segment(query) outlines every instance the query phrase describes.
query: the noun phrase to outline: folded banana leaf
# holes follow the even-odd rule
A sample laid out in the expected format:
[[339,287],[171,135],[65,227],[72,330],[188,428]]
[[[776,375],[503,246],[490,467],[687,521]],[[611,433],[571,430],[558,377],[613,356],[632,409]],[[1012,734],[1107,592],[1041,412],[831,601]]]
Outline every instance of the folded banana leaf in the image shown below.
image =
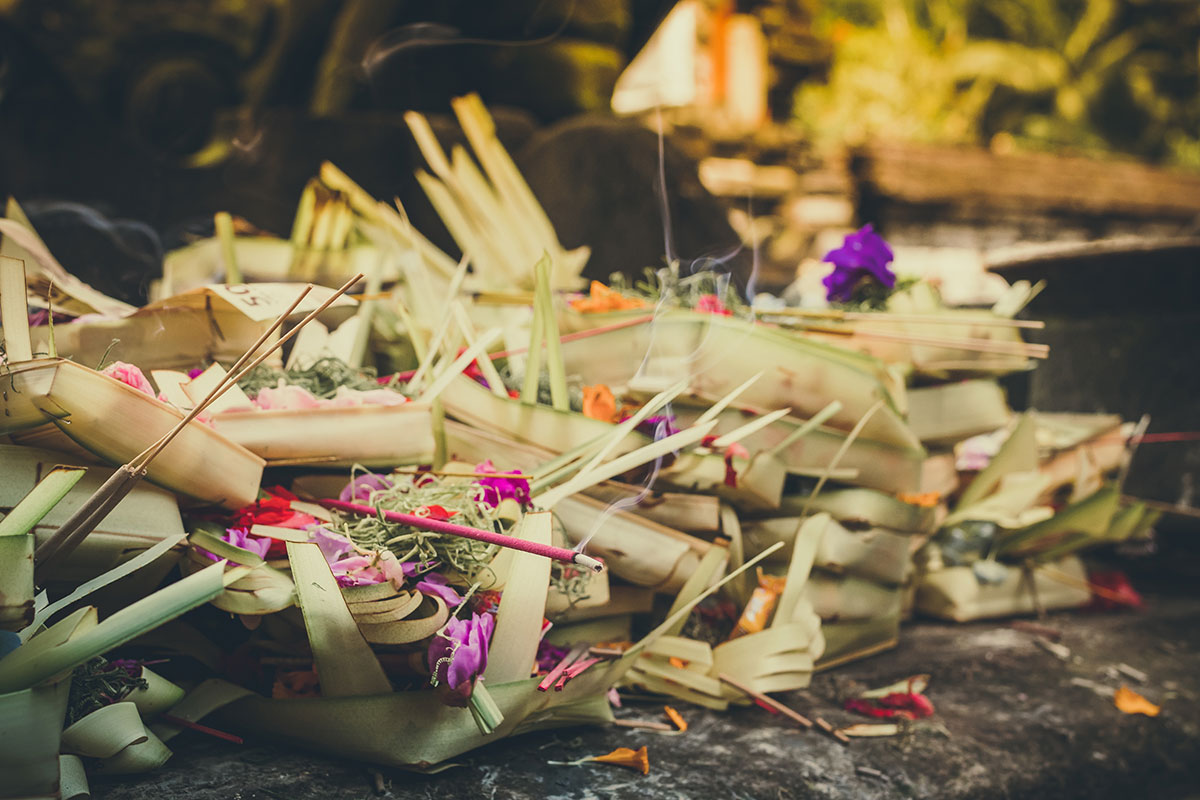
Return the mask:
[[0,774],[5,777],[0,783],[0,798],[28,800],[57,800],[59,793],[61,734],[67,707],[71,680],[68,675],[65,679],[18,691],[0,695],[0,740],[5,744],[0,750]]
[[568,540],[575,544],[588,540],[588,552],[604,561],[613,574],[636,585],[649,587],[661,592],[676,594],[700,564],[704,556],[714,545],[708,542],[627,512],[611,510],[606,503],[582,495],[574,495],[562,499],[555,506],[555,515],[561,522]]
[[798,516],[803,513],[828,512],[835,520],[854,527],[880,527],[899,532],[916,533],[927,533],[933,530],[937,514],[937,508],[908,503],[878,491],[862,488],[850,488],[824,491],[810,500],[806,492],[784,497],[779,510],[772,516]]
[[834,398],[841,400],[844,407],[827,422],[830,427],[848,432],[879,399],[886,404],[869,419],[861,434],[864,438],[904,448],[920,449],[920,444],[899,413],[904,392],[880,361],[860,354],[754,324],[717,315],[672,311],[656,317],[653,321],[582,335],[563,343],[562,352],[568,374],[580,374],[586,382],[653,392],[687,377],[691,393],[710,399],[722,397],[761,371],[765,374],[742,393],[740,402],[758,408],[790,408],[793,416],[804,420],[818,413]]
[[974,435],[999,429],[1007,423],[1011,415],[1003,390],[995,380],[975,379],[908,390],[908,421],[914,432],[923,443],[952,444]]
[[[523,403],[517,399],[497,396],[468,377],[460,376],[453,380],[441,391],[439,398],[448,414],[470,425],[561,453],[581,444],[613,432],[614,425],[574,412],[557,410],[547,405]],[[647,443],[647,439],[639,434],[631,433],[617,445],[616,454],[627,452]]]
[[[82,583],[130,559],[165,539],[183,535],[184,529],[177,502],[173,495],[157,487],[142,483],[136,486],[46,579],[52,582]],[[45,475],[57,465],[76,461],[69,455],[58,451],[0,444],[0,507],[11,507]],[[65,521],[71,512],[98,489],[111,472],[107,467],[92,467],[48,513],[32,528],[38,543],[45,540]],[[153,589],[179,559],[177,553],[159,559],[124,580],[119,588],[122,596],[132,599]]]
[[[155,443],[184,417],[181,411],[108,376],[61,358],[55,361],[49,381],[30,399],[69,438],[114,466],[124,464]],[[231,509],[240,508],[255,501],[262,474],[264,460],[193,419],[149,466],[147,479],[170,490]]]
[[[917,492],[921,490],[923,474],[928,455],[922,447],[908,448],[884,444],[860,436],[854,440],[838,462],[839,467],[856,470],[855,476],[838,480],[846,483],[891,492]],[[845,442],[846,432],[827,427],[819,427],[796,440],[776,454],[787,470],[799,474],[812,474],[826,467]],[[788,416],[739,440],[751,452],[772,451],[803,423]],[[746,415],[740,410],[728,409],[718,415],[715,433],[720,436],[746,423]],[[675,412],[680,424],[689,424],[703,412],[694,408],[676,407]]]
[[1077,556],[1068,556],[1047,566],[1050,570],[1009,568],[1003,580],[997,583],[982,583],[972,568],[967,566],[951,567],[930,572],[921,577],[917,587],[916,606],[921,613],[940,618],[961,622],[1034,613],[1039,607],[1049,610],[1076,608],[1087,605],[1091,596],[1087,583],[1087,570]]
[[392,406],[366,405],[349,408],[226,411],[212,416],[213,426],[217,432],[267,461],[314,461],[323,466],[351,466],[382,467],[432,462],[435,447],[431,408],[428,403],[411,402]]
[[34,399],[48,391],[60,362],[58,358],[40,358],[32,360],[0,365],[0,435],[33,428],[48,423],[51,419],[34,403]]

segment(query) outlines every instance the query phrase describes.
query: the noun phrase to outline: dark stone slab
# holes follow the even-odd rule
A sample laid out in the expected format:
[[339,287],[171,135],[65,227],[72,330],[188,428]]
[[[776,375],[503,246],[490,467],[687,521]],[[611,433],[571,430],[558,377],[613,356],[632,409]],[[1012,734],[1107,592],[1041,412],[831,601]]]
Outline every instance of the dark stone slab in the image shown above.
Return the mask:
[[[801,712],[822,715],[837,726],[865,720],[840,711],[835,699],[855,681],[875,686],[921,672],[933,676],[927,693],[938,710],[933,720],[896,739],[855,740],[848,748],[819,733],[801,731],[785,719],[751,707],[715,713],[675,704],[691,724],[686,734],[670,735],[612,727],[567,729],[503,741],[460,758],[460,766],[433,777],[385,770],[383,792],[374,792],[371,768],[287,750],[261,741],[238,747],[189,733],[173,742],[177,754],[158,772],[95,784],[93,796],[102,800],[140,800],[148,798],[334,800],[345,798],[649,798],[1073,798],[1186,797],[1200,779],[1200,679],[1194,667],[1200,646],[1200,597],[1159,597],[1142,613],[1052,615],[1044,624],[1057,628],[1073,656],[1065,663],[1035,644],[1032,636],[1000,621],[963,625],[921,623],[907,627],[898,650],[818,676],[810,689],[784,698]],[[1164,708],[1157,718],[1125,715],[1091,689],[1071,684],[1073,677],[1118,686],[1103,670],[1122,662],[1147,673],[1148,682],[1131,686]],[[606,765],[559,766],[546,763],[647,745],[652,769],[648,776]],[[619,715],[660,719],[661,705],[628,705]]]

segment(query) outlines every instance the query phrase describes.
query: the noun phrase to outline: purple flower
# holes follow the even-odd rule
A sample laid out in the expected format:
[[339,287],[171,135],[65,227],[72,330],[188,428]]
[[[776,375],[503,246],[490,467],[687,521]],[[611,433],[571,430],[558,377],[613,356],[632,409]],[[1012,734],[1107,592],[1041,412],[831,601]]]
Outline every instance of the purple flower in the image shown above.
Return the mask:
[[339,494],[339,500],[343,502],[369,502],[372,492],[393,488],[393,482],[385,476],[372,473],[368,473],[363,475],[354,477],[351,481]]
[[433,560],[423,562],[405,562],[401,566],[405,579],[421,576],[415,587],[422,594],[440,597],[450,609],[456,607],[462,603],[462,598],[449,584],[448,580],[443,575],[431,571],[439,563]]
[[487,663],[487,652],[494,625],[494,619],[491,614],[485,613],[481,615],[473,613],[469,619],[451,618],[441,630],[436,633],[431,641],[428,653],[428,663],[431,673],[431,682],[437,685],[444,685],[454,697],[464,705],[472,692],[474,679],[485,670]]
[[[245,528],[228,528],[222,539],[230,544],[258,555],[265,559],[271,544],[271,538],[251,537]],[[224,558],[200,549],[208,558],[214,561],[220,561]]]
[[327,561],[331,564],[339,560],[348,553],[353,553],[355,549],[353,542],[345,536],[331,531],[320,525],[309,525],[306,529],[310,536],[309,541],[316,543]]
[[543,639],[539,641],[536,657],[536,664],[538,672],[548,672],[554,668],[569,652],[569,648],[556,646]]
[[494,508],[498,507],[503,499],[514,499],[523,507],[527,507],[531,503],[530,488],[528,480],[521,478],[504,477],[508,475],[517,475],[522,474],[516,470],[505,473],[498,473],[491,459],[476,465],[475,471],[481,473],[495,472],[497,477],[476,478],[476,485],[480,487],[480,491],[476,499]]
[[842,246],[828,252],[823,260],[834,264],[834,269],[823,281],[827,291],[827,299],[832,302],[849,302],[862,282],[875,280],[888,289],[894,288],[896,276],[888,267],[893,258],[893,253],[883,238],[875,233],[869,223],[857,232],[846,236]]

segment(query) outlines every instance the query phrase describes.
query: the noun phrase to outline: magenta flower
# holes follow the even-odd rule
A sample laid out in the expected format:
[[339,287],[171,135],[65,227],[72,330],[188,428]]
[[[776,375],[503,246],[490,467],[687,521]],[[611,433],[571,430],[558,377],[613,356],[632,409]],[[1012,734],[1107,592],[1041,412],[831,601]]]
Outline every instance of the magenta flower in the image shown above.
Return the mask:
[[369,473],[359,476],[355,476],[339,495],[339,500],[343,502],[369,502],[371,496],[374,492],[392,488],[393,482],[384,475]]
[[674,424],[675,418],[672,414],[647,416],[635,429],[642,434],[657,440],[679,433],[679,429]]
[[524,508],[531,504],[530,488],[528,480],[521,478],[504,477],[508,475],[520,475],[519,471],[515,470],[505,473],[499,473],[490,459],[475,466],[475,471],[481,473],[496,473],[496,477],[477,478],[475,484],[481,488],[476,500],[494,508],[498,507],[501,501],[505,499],[514,499]]
[[823,261],[834,263],[834,270],[822,280],[827,290],[827,299],[831,302],[850,302],[861,286],[877,283],[888,289],[895,287],[896,275],[887,267],[893,259],[892,251],[884,239],[874,232],[872,225],[868,224],[858,231],[845,237],[843,245],[827,253]]
[[494,626],[494,619],[491,614],[485,613],[481,615],[473,613],[469,619],[452,618],[432,638],[428,653],[428,663],[431,673],[431,682],[436,686],[445,686],[451,696],[452,704],[465,705],[472,692],[475,678],[485,670],[487,663],[487,653]]

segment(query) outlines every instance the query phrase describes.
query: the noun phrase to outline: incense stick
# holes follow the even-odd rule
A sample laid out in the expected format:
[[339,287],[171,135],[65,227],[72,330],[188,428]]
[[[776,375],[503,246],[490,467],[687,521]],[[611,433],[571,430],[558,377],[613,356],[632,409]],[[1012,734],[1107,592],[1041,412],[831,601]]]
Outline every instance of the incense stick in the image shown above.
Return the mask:
[[566,563],[572,563],[600,573],[605,569],[603,563],[584,554],[563,548],[530,542],[510,536],[480,529],[408,514],[380,509],[370,506],[329,499],[317,501],[324,507],[361,515],[380,516],[387,521],[406,525],[431,532],[464,537],[530,553]]

